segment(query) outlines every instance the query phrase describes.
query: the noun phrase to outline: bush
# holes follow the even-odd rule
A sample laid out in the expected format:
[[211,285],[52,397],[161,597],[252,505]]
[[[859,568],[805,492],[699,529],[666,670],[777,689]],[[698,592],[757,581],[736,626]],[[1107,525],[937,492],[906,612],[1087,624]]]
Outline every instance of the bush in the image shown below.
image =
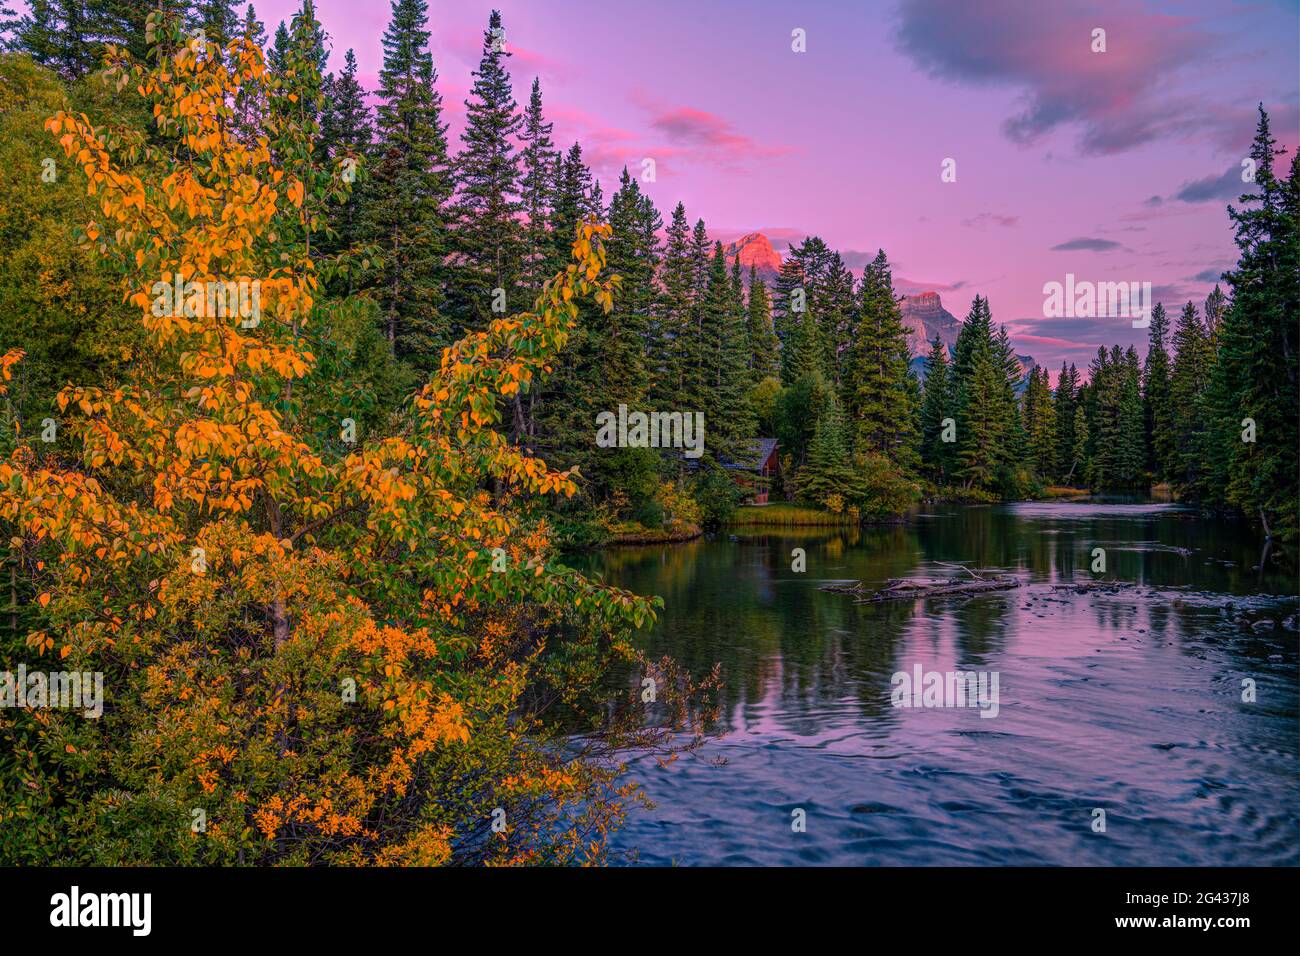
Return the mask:
[[701,517],[706,527],[716,527],[727,521],[733,514],[742,500],[742,494],[726,470],[714,465],[705,470],[697,480],[693,493],[699,508]]

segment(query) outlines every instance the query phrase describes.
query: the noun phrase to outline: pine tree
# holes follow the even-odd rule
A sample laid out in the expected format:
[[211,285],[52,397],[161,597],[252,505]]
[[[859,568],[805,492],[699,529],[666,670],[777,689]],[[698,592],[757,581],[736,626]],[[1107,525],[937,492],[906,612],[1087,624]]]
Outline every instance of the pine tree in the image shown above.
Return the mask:
[[206,42],[216,44],[224,48],[231,41],[241,35],[241,21],[234,9],[234,0],[200,0],[195,6],[195,16],[198,24],[203,29]]
[[613,309],[607,314],[595,316],[598,331],[594,388],[608,392],[611,404],[624,402],[634,407],[644,402],[649,390],[650,359],[645,348],[655,297],[655,277],[659,256],[657,234],[661,222],[651,200],[641,193],[639,183],[625,168],[620,178],[620,187],[610,202],[608,218],[612,233],[607,245],[607,270],[621,279]]
[[1219,329],[1225,317],[1229,302],[1226,295],[1216,282],[1215,288],[1206,299],[1204,306],[1204,318],[1208,337],[1212,343],[1216,342]]
[[551,273],[553,242],[548,230],[548,223],[555,192],[556,169],[559,159],[550,137],[554,125],[545,121],[539,80],[534,78],[529,103],[523,118],[520,187],[522,212],[526,219],[521,279],[528,294],[535,295]]
[[927,473],[940,487],[949,479],[953,467],[955,443],[942,441],[946,419],[955,427],[955,394],[946,349],[937,334],[927,358],[923,400],[920,413],[921,453]]
[[1178,444],[1173,459],[1172,477],[1175,485],[1189,500],[1208,501],[1212,476],[1208,464],[1213,457],[1207,432],[1209,421],[1209,389],[1214,359],[1206,333],[1195,306],[1190,302],[1182,309],[1173,337],[1175,353],[1170,381],[1170,390],[1173,428]]
[[[833,252],[827,267],[824,288],[819,293],[817,317],[824,349],[822,364],[834,386],[843,391],[847,386],[847,366],[851,360],[850,351],[859,322],[860,303],[855,293],[854,279],[839,253]],[[845,407],[852,406],[851,398],[846,396]]]
[[271,73],[283,72],[286,58],[286,53],[289,43],[289,34],[285,22],[281,21],[277,27],[267,51],[267,67]]
[[953,361],[956,401],[957,442],[955,474],[965,488],[988,492],[1001,485],[1005,493],[1016,494],[1020,489],[1011,487],[1022,443],[1022,431],[1016,393],[1019,368],[1004,328],[995,335],[987,299],[976,296],[955,342]]
[[1051,392],[1047,369],[1037,366],[1030,374],[1028,384],[1022,399],[1023,427],[1025,433],[1029,463],[1041,481],[1051,481],[1058,472],[1056,411]]
[[779,344],[772,325],[770,297],[765,283],[757,277],[755,267],[751,265],[747,309],[747,329],[749,341],[751,379],[756,384],[767,378],[780,376]]
[[1075,455],[1076,443],[1075,427],[1078,404],[1078,374],[1073,362],[1068,365],[1063,361],[1054,398],[1054,407],[1057,430],[1056,444],[1057,476],[1064,484],[1069,485],[1077,475],[1082,475],[1081,462]]
[[915,381],[910,374],[910,359],[905,330],[893,287],[891,267],[883,250],[879,250],[873,262],[866,267],[859,288],[858,321],[847,350],[845,390],[855,449],[860,454],[877,453],[889,459],[906,475],[914,474],[919,468],[917,449],[917,420],[918,406]]
[[709,261],[705,292],[699,307],[700,323],[699,331],[703,378],[699,404],[687,407],[704,411],[706,432],[713,452],[719,459],[738,461],[743,458],[754,435],[754,422],[748,397],[747,342],[744,317],[733,295],[721,243],[717,241]]
[[[234,125],[238,139],[245,143],[252,143],[262,126],[266,108],[266,81],[258,79],[251,79],[242,83],[234,99]],[[257,17],[254,6],[250,3],[246,9],[239,35],[261,50],[265,47],[266,40],[264,25]]]
[[1210,425],[1209,452],[1214,459],[1213,496],[1257,520],[1271,537],[1291,547],[1298,537],[1297,475],[1300,470],[1300,422],[1296,413],[1300,402],[1300,322],[1300,252],[1296,238],[1300,225],[1300,162],[1293,156],[1288,179],[1275,173],[1276,148],[1262,104],[1251,155],[1256,167],[1254,192],[1241,196],[1241,208],[1228,207],[1239,255],[1236,266],[1226,277],[1232,289],[1231,305],[1218,321],[1218,354],[1209,401]]
[[27,54],[38,64],[57,71],[62,70],[58,17],[54,0],[31,0],[28,14],[19,18],[14,29],[15,36],[11,48]]
[[[514,140],[524,122],[514,98],[505,60],[513,54],[505,47],[501,14],[494,9],[483,37],[482,54],[470,97],[466,102],[467,118],[455,167],[457,192],[453,209],[458,266],[454,271],[455,291],[452,304],[460,321],[468,328],[481,328],[491,319],[493,299],[504,291],[508,310],[525,304],[517,301],[525,248],[520,216],[518,157]],[[572,244],[572,233],[557,235],[557,240]]]
[[807,461],[798,473],[797,488],[800,497],[807,502],[822,506],[839,503],[840,508],[856,502],[860,492],[855,469],[852,463],[849,430],[833,387],[828,387],[824,406],[817,420],[808,449]]
[[690,324],[693,271],[690,255],[688,220],[684,206],[680,201],[674,209],[665,236],[661,277],[662,293],[659,304],[655,346],[662,356],[662,369],[652,392],[655,403],[666,407],[680,399],[686,386],[688,353],[688,340],[691,334]]
[[1166,343],[1168,332],[1168,318],[1162,304],[1157,303],[1151,314],[1148,347],[1143,369],[1142,393],[1144,406],[1144,431],[1147,450],[1147,467],[1154,481],[1163,482],[1168,479],[1177,443],[1173,429],[1172,412],[1170,403],[1169,358]]
[[1069,474],[1081,476],[1085,475],[1090,467],[1087,452],[1090,442],[1088,424],[1084,402],[1080,401],[1074,409],[1073,424],[1070,433],[1073,437],[1071,446],[1069,450],[1070,468]]
[[569,259],[573,233],[579,223],[590,213],[593,202],[593,178],[583,159],[581,145],[575,141],[564,157],[557,162],[555,169],[555,181],[552,191],[552,203],[550,219],[550,230],[552,246],[551,261],[547,271],[553,272]]
[[445,314],[442,263],[446,251],[445,224],[452,187],[440,93],[436,90],[437,75],[430,52],[426,0],[393,0],[391,20],[383,38],[384,61],[379,78],[374,165],[365,192],[361,238],[378,246],[382,263],[373,287],[386,335],[399,357],[426,371],[437,366],[441,350],[457,334]]
[[1118,419],[1119,442],[1115,457],[1115,480],[1118,487],[1128,490],[1141,491],[1148,485],[1145,477],[1146,453],[1144,430],[1143,408],[1141,396],[1141,368],[1136,349],[1131,345],[1124,353],[1120,367],[1120,385]]
[[[332,233],[321,245],[322,254],[328,255],[352,248],[361,238],[362,178],[370,158],[374,135],[364,90],[356,79],[358,61],[350,48],[345,55],[345,67],[338,76],[328,75],[325,80],[325,101],[321,116],[321,132],[318,144],[321,158],[342,182],[351,183],[351,190],[338,188],[332,191],[327,207]],[[346,287],[351,290],[353,270],[348,268]]]
[[773,290],[772,305],[774,330],[781,344],[781,382],[788,387],[798,376],[798,372],[794,367],[792,348],[795,328],[807,310],[807,299],[801,263],[793,255],[788,255],[783,261]]

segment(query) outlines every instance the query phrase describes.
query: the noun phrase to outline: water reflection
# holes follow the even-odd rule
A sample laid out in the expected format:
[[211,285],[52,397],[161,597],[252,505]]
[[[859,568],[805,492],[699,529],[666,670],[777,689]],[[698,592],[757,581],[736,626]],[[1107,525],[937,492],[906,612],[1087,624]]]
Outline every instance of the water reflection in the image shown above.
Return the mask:
[[[699,676],[722,664],[722,737],[700,756],[663,769],[637,765],[636,773],[660,808],[636,816],[618,840],[654,863],[1300,863],[1292,808],[1296,795],[1296,633],[1280,626],[1296,609],[1294,581],[1283,571],[1253,569],[1260,549],[1238,526],[1206,520],[1172,505],[1021,504],[929,510],[904,524],[880,528],[722,536],[681,545],[607,551],[588,560],[610,581],[666,599],[660,622],[643,640],[653,654],[671,654]],[[1011,570],[1025,582],[1019,589],[971,598],[867,605],[817,589],[821,583],[939,575],[948,562]],[[919,664],[929,671],[992,669],[1001,673],[1001,711],[990,721],[967,709],[894,709],[889,700],[890,676]],[[1053,587],[1101,579],[1139,584],[1102,592]],[[1090,832],[1090,809],[1105,805],[1114,823],[1105,836]],[[808,810],[808,833],[789,833],[789,807]],[[1259,702],[1242,704],[1240,681],[1256,680]],[[1106,550],[1107,573],[1091,573],[1094,548]],[[795,547],[807,551],[806,573],[790,570]]]

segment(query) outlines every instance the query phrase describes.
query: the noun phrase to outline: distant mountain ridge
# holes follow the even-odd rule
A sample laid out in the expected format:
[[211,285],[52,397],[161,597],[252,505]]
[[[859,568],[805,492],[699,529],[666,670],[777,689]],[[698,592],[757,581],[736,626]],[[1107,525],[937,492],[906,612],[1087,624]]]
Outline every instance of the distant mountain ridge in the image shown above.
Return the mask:
[[[921,381],[925,378],[924,359],[929,353],[931,343],[937,335],[951,355],[963,322],[944,308],[938,291],[925,291],[901,298],[899,305],[907,335],[907,343],[912,356],[911,367]],[[729,265],[738,258],[747,282],[749,267],[754,266],[757,277],[772,288],[779,275],[783,259],[762,232],[751,232],[724,246],[724,258]],[[1037,366],[1032,356],[1015,354],[1025,377]]]

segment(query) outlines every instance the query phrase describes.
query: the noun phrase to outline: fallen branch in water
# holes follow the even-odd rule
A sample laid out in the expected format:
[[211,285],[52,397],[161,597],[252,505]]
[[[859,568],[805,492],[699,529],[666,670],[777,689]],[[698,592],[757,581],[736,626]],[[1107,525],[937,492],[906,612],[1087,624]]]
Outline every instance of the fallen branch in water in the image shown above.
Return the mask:
[[858,604],[946,596],[964,596],[1011,589],[1019,586],[1021,582],[1018,578],[1008,575],[999,575],[992,577],[982,577],[974,571],[963,567],[974,579],[969,581],[954,578],[932,579],[889,579],[884,587],[873,590],[862,587],[860,582],[850,585],[825,585],[820,589],[829,592],[868,596],[854,602]]

